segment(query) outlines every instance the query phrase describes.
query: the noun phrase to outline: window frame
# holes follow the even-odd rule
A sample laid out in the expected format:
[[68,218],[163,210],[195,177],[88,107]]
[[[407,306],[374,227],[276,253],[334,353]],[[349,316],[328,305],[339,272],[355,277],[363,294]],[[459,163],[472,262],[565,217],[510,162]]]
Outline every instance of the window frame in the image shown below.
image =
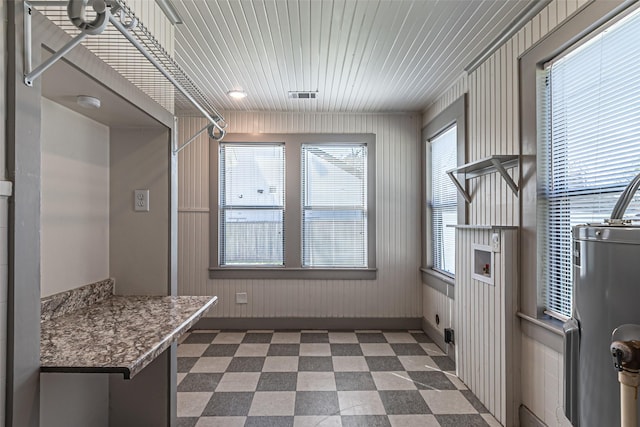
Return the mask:
[[[422,265],[420,269],[422,276],[422,282],[449,296],[453,297],[453,287],[456,277],[433,267],[433,246],[431,236],[433,226],[430,206],[431,190],[431,176],[430,172],[431,158],[430,141],[455,125],[457,136],[457,165],[463,165],[466,160],[466,123],[467,95],[464,94],[439,114],[422,129],[422,136],[421,140],[422,150],[422,222],[423,226],[422,237]],[[458,191],[457,196],[457,224],[467,224],[467,207],[463,196]]]
[[549,327],[560,332],[562,323],[544,314],[545,304],[542,291],[544,286],[537,246],[538,233],[537,226],[538,191],[542,184],[537,173],[538,134],[539,118],[539,93],[538,83],[545,66],[548,62],[565,53],[588,38],[597,34],[606,26],[628,14],[633,9],[632,4],[623,0],[616,0],[607,2],[591,2],[579,10],[570,18],[523,54],[520,58],[519,68],[520,80],[520,115],[521,119],[520,138],[521,165],[520,170],[521,189],[520,198],[521,232],[520,238],[521,248],[520,276],[521,290],[520,308],[523,315],[530,318],[550,321]]
[[[210,207],[209,224],[209,276],[213,279],[318,279],[373,280],[377,278],[376,257],[376,229],[375,196],[376,192],[375,159],[375,134],[261,134],[227,133],[223,142],[255,144],[266,143],[279,143],[285,145],[285,201],[284,224],[285,235],[284,258],[284,266],[220,266],[219,261],[219,228],[220,224],[219,197],[219,145],[217,141],[210,140],[209,161],[209,203]],[[367,228],[368,238],[367,245],[368,265],[364,268],[302,267],[302,144],[338,144],[340,143],[352,144],[354,143],[367,144]]]

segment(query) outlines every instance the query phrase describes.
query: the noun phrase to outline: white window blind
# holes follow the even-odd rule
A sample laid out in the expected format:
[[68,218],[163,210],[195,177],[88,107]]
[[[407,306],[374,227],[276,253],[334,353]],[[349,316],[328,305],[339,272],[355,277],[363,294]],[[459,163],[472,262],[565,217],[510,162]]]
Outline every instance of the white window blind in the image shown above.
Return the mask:
[[367,147],[363,144],[302,144],[302,246],[303,250],[302,263],[304,267],[367,267]]
[[[548,314],[563,319],[571,315],[572,297],[571,227],[579,224],[600,222],[609,217],[618,197],[632,178],[640,172],[640,60],[640,15],[636,13],[610,27],[578,48],[549,64],[539,86],[543,91],[543,101],[540,107],[538,169],[542,184],[539,194],[538,231],[540,254],[538,263],[544,284],[543,293]],[[637,203],[632,203],[625,216],[637,219],[640,213]]]
[[454,125],[441,134],[430,140],[431,192],[430,202],[431,219],[432,267],[437,270],[454,275],[455,271],[455,229],[447,226],[457,224],[457,189],[445,171],[457,167],[457,126]]
[[254,266],[258,265],[269,266],[282,266],[284,262],[284,197],[285,183],[284,160],[285,153],[283,144],[261,144],[221,143],[219,155],[220,163],[219,191],[220,247],[219,254],[221,266]]

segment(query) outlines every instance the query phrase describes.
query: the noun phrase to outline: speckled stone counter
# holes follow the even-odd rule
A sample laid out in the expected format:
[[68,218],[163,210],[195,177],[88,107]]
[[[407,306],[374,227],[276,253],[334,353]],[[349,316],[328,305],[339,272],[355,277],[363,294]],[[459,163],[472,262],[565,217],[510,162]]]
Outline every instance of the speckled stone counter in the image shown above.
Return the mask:
[[132,378],[166,349],[204,315],[217,301],[217,297],[205,296],[109,296],[95,303],[53,318],[43,319],[41,323],[41,371],[48,372],[122,373],[126,379]]

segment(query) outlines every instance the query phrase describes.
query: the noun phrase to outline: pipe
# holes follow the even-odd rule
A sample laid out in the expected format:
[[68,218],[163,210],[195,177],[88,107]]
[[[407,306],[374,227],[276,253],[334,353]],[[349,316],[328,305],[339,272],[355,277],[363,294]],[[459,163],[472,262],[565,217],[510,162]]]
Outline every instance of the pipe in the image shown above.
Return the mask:
[[637,427],[638,386],[640,385],[640,341],[636,340],[631,340],[627,341],[613,341],[610,347],[611,353],[615,360],[614,365],[618,371],[618,380],[620,384],[620,399],[621,427]]

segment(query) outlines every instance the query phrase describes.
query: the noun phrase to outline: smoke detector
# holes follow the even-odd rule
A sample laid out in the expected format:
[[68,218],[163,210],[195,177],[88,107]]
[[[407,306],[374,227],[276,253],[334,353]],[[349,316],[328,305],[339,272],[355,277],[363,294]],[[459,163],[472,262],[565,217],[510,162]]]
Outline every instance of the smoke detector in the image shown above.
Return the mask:
[[289,91],[288,94],[289,98],[294,99],[316,99],[318,96],[318,91]]

